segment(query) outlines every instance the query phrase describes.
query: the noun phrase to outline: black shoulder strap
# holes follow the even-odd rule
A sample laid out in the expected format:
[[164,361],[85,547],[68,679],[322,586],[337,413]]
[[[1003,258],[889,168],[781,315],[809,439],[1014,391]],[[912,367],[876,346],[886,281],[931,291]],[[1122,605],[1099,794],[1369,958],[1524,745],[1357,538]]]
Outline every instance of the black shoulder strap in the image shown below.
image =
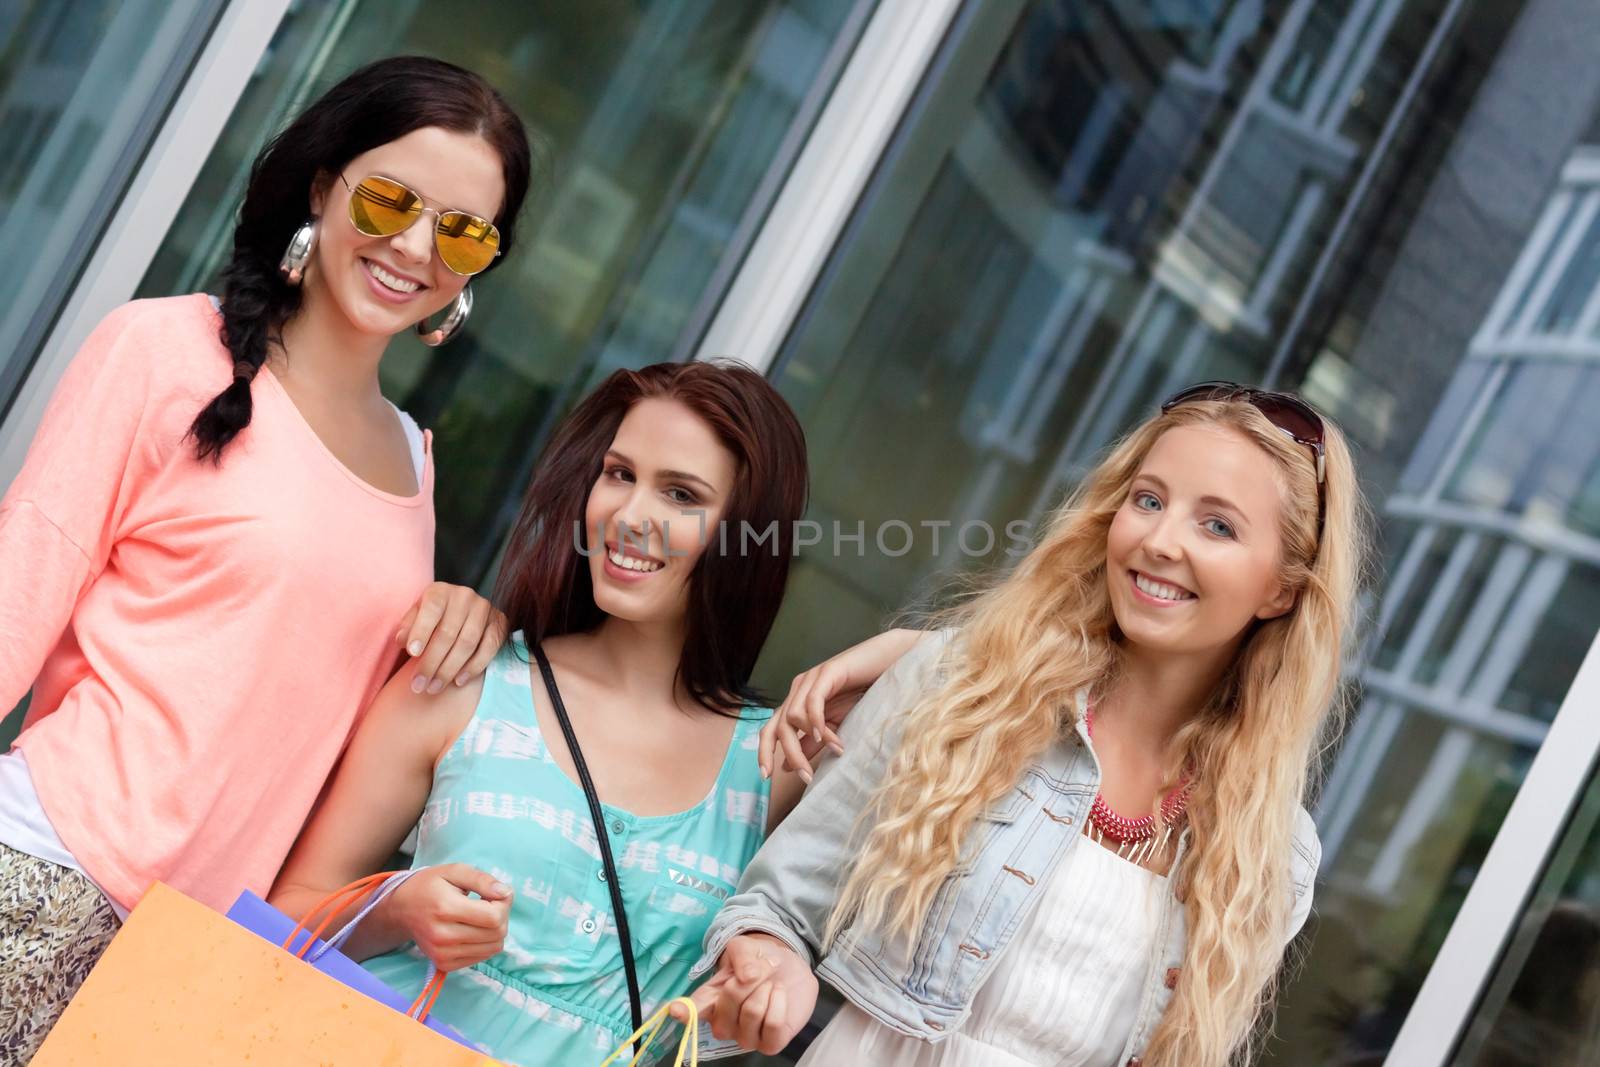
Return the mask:
[[[603,810],[549,662],[540,644],[531,647],[585,794],[596,835],[621,945],[633,1024],[635,1032],[643,1026],[641,997],[629,928],[613,855],[609,842]],[[640,1052],[640,1043],[635,1041],[635,1054]]]

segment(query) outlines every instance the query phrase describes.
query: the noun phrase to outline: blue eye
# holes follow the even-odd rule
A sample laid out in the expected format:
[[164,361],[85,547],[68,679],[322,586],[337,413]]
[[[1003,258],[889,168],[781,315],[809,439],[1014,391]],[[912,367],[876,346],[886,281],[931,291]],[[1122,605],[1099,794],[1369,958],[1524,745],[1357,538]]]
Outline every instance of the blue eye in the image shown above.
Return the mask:
[[1154,494],[1147,491],[1135,492],[1133,499],[1135,506],[1145,510],[1155,510],[1160,508],[1160,501]]
[[1230,539],[1234,538],[1234,531],[1230,524],[1219,518],[1213,518],[1206,521],[1205,528],[1210,532],[1219,537]]

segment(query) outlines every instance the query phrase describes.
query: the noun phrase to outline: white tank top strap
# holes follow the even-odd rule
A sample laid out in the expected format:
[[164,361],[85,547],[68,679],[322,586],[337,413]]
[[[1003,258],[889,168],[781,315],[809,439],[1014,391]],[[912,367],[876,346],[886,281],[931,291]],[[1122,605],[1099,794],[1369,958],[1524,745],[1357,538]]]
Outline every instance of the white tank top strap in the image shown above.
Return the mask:
[[418,486],[422,485],[424,475],[426,450],[424,432],[410,415],[390,402],[399,418],[408,442]]

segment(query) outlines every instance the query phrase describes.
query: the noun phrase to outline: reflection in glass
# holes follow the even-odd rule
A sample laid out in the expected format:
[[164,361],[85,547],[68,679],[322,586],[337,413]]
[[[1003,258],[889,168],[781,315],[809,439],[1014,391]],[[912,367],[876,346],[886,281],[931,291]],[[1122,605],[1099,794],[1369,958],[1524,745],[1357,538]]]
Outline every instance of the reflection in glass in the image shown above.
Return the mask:
[[251,156],[309,99],[358,65],[380,56],[420,51],[485,73],[548,144],[555,158],[540,175],[509,261],[473,283],[477,303],[464,335],[435,352],[406,337],[393,344],[382,368],[385,392],[435,433],[439,468],[437,569],[441,578],[477,583],[489,572],[547,428],[596,377],[612,369],[689,356],[784,172],[872,7],[870,0],[578,0],[533,4],[504,1],[472,4],[470,20],[446,0],[309,0],[293,5],[141,286],[140,296],[206,288],[223,258]]
[[[1382,559],[1361,650],[1349,667],[1360,709],[1317,806],[1325,853],[1306,963],[1287,989],[1269,1059],[1294,1064],[1380,1064],[1600,622],[1600,423],[1591,416],[1600,397],[1600,70],[1577,42],[1600,40],[1600,9],[1581,0],[1124,3],[1037,0],[970,5],[780,357],[778,382],[805,419],[814,461],[812,519],[849,533],[865,522],[866,548],[827,542],[803,557],[764,669],[776,680],[882,624],[890,611],[929,594],[949,572],[1004,563],[1004,543],[975,551],[954,535],[971,524],[1037,523],[1117,434],[1180,385],[1211,377],[1257,381],[1300,390],[1348,429],[1380,524]],[[919,530],[913,551],[893,556],[874,543],[873,531],[896,519]]]
[[79,273],[114,214],[124,188],[182,82],[182,74],[203,42],[222,3],[210,0],[9,0],[0,4],[0,180],[0,257],[9,267],[0,273],[0,415],[6,410]]
[[1595,777],[1566,831],[1474,1018],[1453,1064],[1462,1067],[1588,1067],[1600,1061],[1600,777]]

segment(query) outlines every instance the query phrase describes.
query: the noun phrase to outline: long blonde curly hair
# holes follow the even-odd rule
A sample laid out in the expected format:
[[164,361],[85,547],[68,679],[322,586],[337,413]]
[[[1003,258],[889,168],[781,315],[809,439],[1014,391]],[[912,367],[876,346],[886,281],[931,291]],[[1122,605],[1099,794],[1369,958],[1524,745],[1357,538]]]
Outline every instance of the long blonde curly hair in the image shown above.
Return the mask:
[[1365,565],[1368,523],[1348,448],[1338,429],[1325,418],[1325,515],[1318,539],[1318,490],[1310,449],[1291,440],[1246,401],[1189,402],[1151,419],[1124,438],[1050,519],[1038,545],[1004,578],[940,618],[962,631],[944,681],[907,712],[905,735],[863,821],[866,836],[828,924],[828,941],[851,923],[909,937],[921,926],[936,891],[955,868],[975,819],[1012,790],[1026,770],[1073,725],[1078,691],[1105,692],[1121,670],[1120,636],[1110,602],[1106,571],[1107,532],[1148,452],[1163,433],[1176,426],[1214,425],[1240,433],[1274,459],[1282,492],[1280,580],[1297,594],[1293,608],[1280,617],[1252,624],[1219,688],[1171,740],[1165,772],[1170,786],[1191,766],[1196,778],[1188,809],[1190,843],[1173,888],[1184,904],[1188,935],[1182,977],[1143,1058],[1150,1067],[1219,1067],[1255,1051],[1274,998],[1290,916],[1289,861],[1297,812],[1344,717],[1341,665]]

